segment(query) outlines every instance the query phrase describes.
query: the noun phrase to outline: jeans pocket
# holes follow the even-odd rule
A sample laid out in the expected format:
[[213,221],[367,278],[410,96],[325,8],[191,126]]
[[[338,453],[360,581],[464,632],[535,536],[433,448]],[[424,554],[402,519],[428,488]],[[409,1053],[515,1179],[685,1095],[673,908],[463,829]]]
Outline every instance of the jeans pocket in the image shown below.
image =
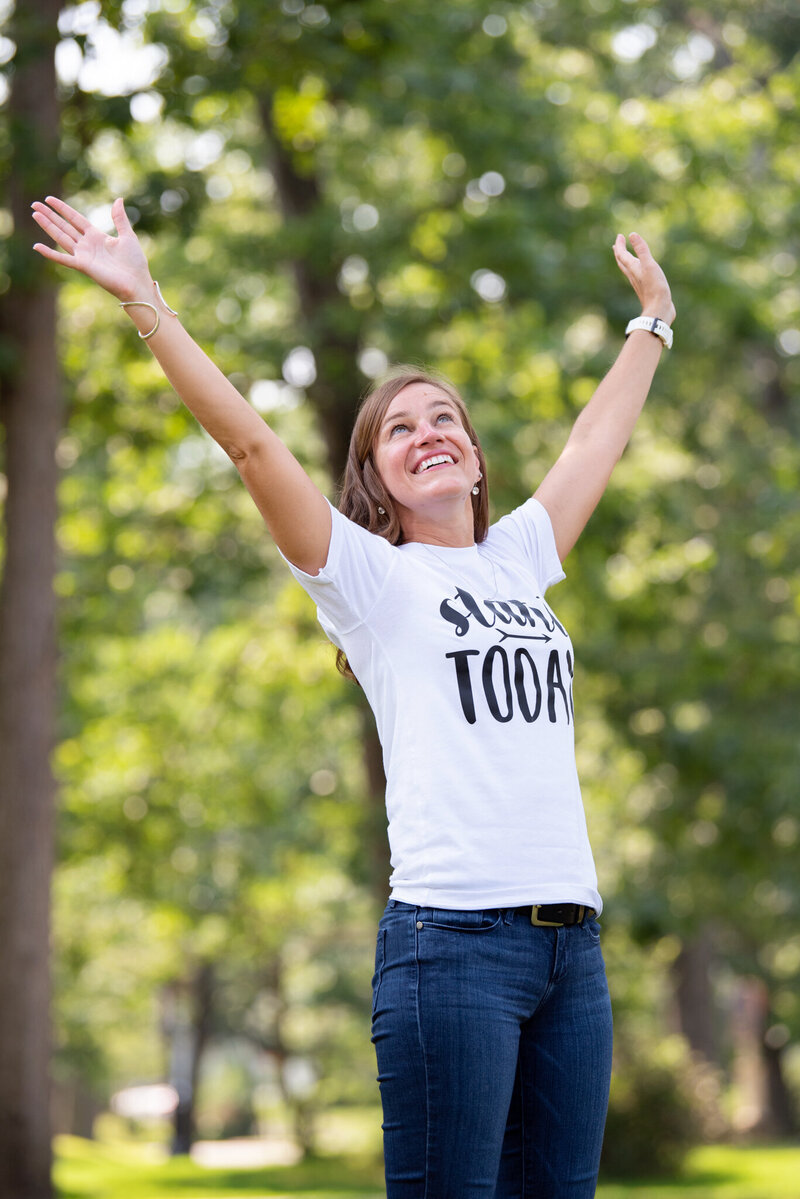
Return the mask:
[[588,935],[591,941],[595,943],[599,943],[601,938],[601,927],[595,917],[584,919],[582,926]]
[[502,914],[501,910],[465,911],[429,908],[419,908],[418,913],[418,927],[450,932],[477,933],[492,931],[501,922]]
[[376,945],[375,962],[375,967],[372,982],[372,990],[373,994],[372,1005],[372,1018],[374,1019],[377,1009],[380,989],[385,961],[385,952],[386,932],[386,928],[379,928]]

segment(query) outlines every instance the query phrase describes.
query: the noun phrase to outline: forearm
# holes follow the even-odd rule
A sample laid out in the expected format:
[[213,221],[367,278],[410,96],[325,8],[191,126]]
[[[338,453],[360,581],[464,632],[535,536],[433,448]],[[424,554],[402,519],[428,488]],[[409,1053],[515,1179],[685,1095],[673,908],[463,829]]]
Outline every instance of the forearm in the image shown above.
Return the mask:
[[[574,545],[603,493],[613,470],[628,443],[649,391],[663,348],[660,338],[650,331],[638,329],[631,332],[615,362],[576,421],[563,451],[535,493],[546,508],[552,521],[558,551],[562,561]],[[665,275],[653,258],[645,240],[639,234],[631,233],[630,238],[638,257],[629,253],[624,236],[620,233],[614,241],[614,253],[618,265],[633,287],[642,305],[642,316],[657,317],[670,327],[675,317],[675,309]]]
[[118,300],[137,327],[184,404],[231,457],[282,552],[300,568],[314,574],[326,563],[332,521],[327,501],[295,457],[197,345],[163,301],[151,277],[146,257],[130,224],[121,197],[113,202],[111,214],[117,236],[106,235],[58,196],[33,203],[33,219],[60,249],[36,242],[34,248],[43,258],[86,275]]
[[662,352],[662,343],[654,334],[640,330],[631,333],[615,362],[576,421],[562,453],[535,493],[547,509],[552,521],[559,555],[562,561],[570,551],[604,492],[610,477],[629,440],[646,398]]
[[176,316],[171,314],[158,295],[152,282],[144,280],[135,290],[135,300],[145,302],[127,305],[125,311],[142,334],[148,334],[156,322],[155,308],[158,318],[158,327],[146,343],[182,401],[206,430],[235,461],[250,454],[263,443],[268,431],[264,421],[189,335]]
[[629,335],[616,360],[575,422],[567,444],[575,448],[589,445],[607,464],[609,473],[625,449],[643,407],[664,348],[660,339],[648,331],[636,330]]
[[[175,315],[171,314],[158,295],[151,280],[135,289],[136,300],[147,296],[146,305],[152,304],[159,318],[157,328],[146,341],[181,400],[232,459],[278,546],[293,563],[314,574],[326,563],[330,536],[331,522],[327,501],[285,445],[186,332]],[[126,310],[142,334],[150,334],[156,322],[152,307],[127,303]]]

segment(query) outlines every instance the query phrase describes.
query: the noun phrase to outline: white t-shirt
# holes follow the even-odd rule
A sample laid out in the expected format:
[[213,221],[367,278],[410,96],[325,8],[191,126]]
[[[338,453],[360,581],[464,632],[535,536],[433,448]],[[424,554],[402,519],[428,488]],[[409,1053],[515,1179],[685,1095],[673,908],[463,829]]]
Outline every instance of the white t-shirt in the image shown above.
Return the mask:
[[417,543],[394,546],[332,509],[332,533],[327,565],[314,577],[289,564],[293,574],[317,604],[319,621],[332,643],[344,650],[373,710],[383,751],[392,868],[392,897],[417,905],[466,910],[569,901],[602,909],[574,758],[573,651],[569,636],[542,597],[550,585],[564,578],[548,513],[538,501],[531,499],[492,526],[485,541],[476,547],[448,548]]

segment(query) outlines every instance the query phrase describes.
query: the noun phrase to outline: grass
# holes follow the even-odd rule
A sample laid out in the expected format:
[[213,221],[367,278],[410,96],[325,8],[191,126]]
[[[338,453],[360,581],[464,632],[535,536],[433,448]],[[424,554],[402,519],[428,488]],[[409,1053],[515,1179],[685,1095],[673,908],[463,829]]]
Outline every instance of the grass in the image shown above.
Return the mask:
[[646,1180],[623,1184],[605,1183],[598,1188],[597,1199],[800,1199],[800,1145],[766,1146],[751,1147],[714,1145],[699,1147],[691,1151],[680,1177],[672,1180],[657,1182]]
[[[292,1195],[309,1199],[384,1199],[380,1163],[362,1158],[325,1157],[290,1167],[267,1167],[255,1169],[206,1169],[185,1158],[157,1160],[142,1146],[100,1144],[71,1137],[59,1137],[56,1144],[55,1178],[59,1199],[185,1199],[289,1199]],[[681,1178],[659,1182],[644,1180],[626,1183],[602,1183],[596,1199],[800,1199],[800,1145],[756,1147],[705,1146],[692,1150]]]
[[148,1146],[100,1144],[74,1137],[59,1137],[56,1141],[55,1184],[59,1199],[160,1199],[242,1199],[301,1195],[306,1199],[384,1199],[382,1164],[360,1158],[325,1158],[305,1161],[297,1165],[238,1169],[201,1167],[186,1156],[164,1160],[147,1152]]

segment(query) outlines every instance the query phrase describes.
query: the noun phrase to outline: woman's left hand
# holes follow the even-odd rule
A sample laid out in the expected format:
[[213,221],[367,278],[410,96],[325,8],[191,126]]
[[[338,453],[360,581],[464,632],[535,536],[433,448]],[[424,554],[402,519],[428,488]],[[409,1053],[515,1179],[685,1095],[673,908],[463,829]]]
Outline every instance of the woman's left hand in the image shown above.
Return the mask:
[[618,266],[630,283],[642,305],[642,315],[658,317],[671,326],[676,316],[676,310],[671,297],[670,287],[663,271],[653,257],[645,239],[637,233],[630,233],[630,242],[636,254],[631,254],[627,248],[625,236],[620,234],[616,237],[613,247],[615,258]]

